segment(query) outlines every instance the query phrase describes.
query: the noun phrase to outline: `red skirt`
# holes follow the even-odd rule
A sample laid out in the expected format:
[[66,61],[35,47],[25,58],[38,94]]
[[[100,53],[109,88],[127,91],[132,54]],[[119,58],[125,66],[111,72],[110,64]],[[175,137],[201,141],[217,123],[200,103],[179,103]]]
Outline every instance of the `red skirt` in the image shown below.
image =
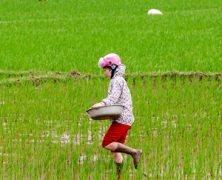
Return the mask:
[[125,142],[128,130],[132,127],[131,126],[123,124],[117,123],[118,122],[113,122],[106,133],[103,139],[102,143],[102,147],[104,147],[108,145],[113,142],[118,142],[124,144],[124,142]]

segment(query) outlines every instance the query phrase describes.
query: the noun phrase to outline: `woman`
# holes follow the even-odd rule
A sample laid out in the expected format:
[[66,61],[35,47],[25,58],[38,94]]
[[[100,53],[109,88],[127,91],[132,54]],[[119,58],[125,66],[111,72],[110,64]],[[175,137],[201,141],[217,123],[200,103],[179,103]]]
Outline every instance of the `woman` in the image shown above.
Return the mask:
[[142,151],[124,145],[128,131],[131,127],[134,122],[134,116],[132,110],[132,101],[130,92],[127,84],[123,76],[124,75],[126,66],[121,63],[120,57],[116,54],[107,54],[105,57],[100,58],[99,63],[98,62],[99,67],[104,69],[104,73],[106,77],[110,79],[110,83],[108,92],[108,96],[99,103],[96,104],[92,107],[97,107],[106,105],[110,105],[119,104],[123,106],[123,111],[117,119],[113,119],[111,125],[105,135],[102,142],[102,147],[112,152],[116,165],[117,163],[117,168],[119,175],[122,166],[123,158],[121,153],[129,154],[133,158],[134,166],[137,170],[138,163],[140,158],[142,154]]

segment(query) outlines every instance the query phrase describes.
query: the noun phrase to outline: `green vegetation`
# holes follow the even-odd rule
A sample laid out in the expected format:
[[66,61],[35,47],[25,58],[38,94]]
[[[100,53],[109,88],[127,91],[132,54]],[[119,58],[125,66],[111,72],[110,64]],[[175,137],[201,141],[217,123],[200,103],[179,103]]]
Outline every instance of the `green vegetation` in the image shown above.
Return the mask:
[[[0,69],[11,70],[33,70],[66,71],[74,70],[84,72],[96,73],[97,62],[100,57],[111,52],[116,52],[122,57],[123,61],[127,66],[129,72],[166,71],[193,71],[220,72],[222,68],[222,54],[220,50],[222,39],[221,32],[222,26],[221,22],[222,16],[222,0],[188,0],[184,1],[178,0],[172,0],[166,1],[158,0],[154,1],[142,0],[125,0],[121,1],[117,0],[92,1],[80,0],[49,0],[45,2],[40,2],[37,0],[25,0],[21,1],[15,0],[1,0],[0,5],[0,32],[1,38],[0,45],[1,49],[0,54]],[[158,17],[151,17],[147,15],[147,11],[152,8],[159,8],[164,14],[164,16]]]
[[[131,157],[124,156],[124,163],[122,179],[147,179],[151,178],[162,179],[217,179],[222,177],[221,143],[222,137],[222,113],[222,88],[221,84],[222,54],[220,48],[222,44],[221,30],[222,26],[222,0],[154,0],[88,0],[50,0],[46,1],[30,0],[1,0],[0,5],[0,142],[0,177],[6,179],[115,179],[115,165],[110,153],[101,147],[101,140],[110,123],[109,121],[90,121],[85,112],[91,105],[99,101],[106,96],[109,80],[102,78],[102,71],[97,68],[98,59],[105,54],[112,52],[118,53],[127,67],[127,79],[133,98],[134,113],[136,120],[129,134],[127,144],[134,147],[142,148],[143,154],[138,171],[134,170]],[[153,8],[160,9],[165,15],[155,17],[147,15],[147,11]]]
[[[11,85],[1,85],[0,108],[0,118],[2,125],[0,151],[0,156],[2,164],[2,177],[11,178],[21,177],[34,179],[41,178],[51,179],[58,178],[75,179],[79,177],[82,179],[108,177],[115,179],[115,165],[109,152],[101,148],[101,140],[109,124],[109,121],[90,121],[84,112],[89,107],[107,94],[105,86],[108,86],[108,80],[101,78],[83,79],[78,79],[59,82],[49,81],[37,86],[29,82]],[[201,81],[197,79],[170,79],[162,80],[158,78],[151,79],[147,78],[142,79],[137,77],[136,79],[128,78],[128,82],[132,93],[136,122],[129,134],[127,145],[143,148],[143,155],[139,169],[135,171],[130,157],[125,156],[124,172],[123,176],[127,179],[131,176],[135,178],[150,177],[178,177],[182,178],[191,177],[221,177],[220,143],[222,134],[221,116],[222,100],[221,82],[212,80],[210,81],[206,78]]]

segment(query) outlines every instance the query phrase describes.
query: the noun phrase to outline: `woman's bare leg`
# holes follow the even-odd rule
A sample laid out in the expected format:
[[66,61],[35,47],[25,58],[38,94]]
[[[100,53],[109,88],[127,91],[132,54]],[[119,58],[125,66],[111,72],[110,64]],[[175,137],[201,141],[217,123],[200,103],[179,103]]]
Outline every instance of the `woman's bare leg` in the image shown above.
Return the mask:
[[131,155],[134,161],[134,166],[137,170],[138,163],[140,158],[142,154],[142,151],[140,150],[135,149],[127,146],[121,143],[115,142],[113,142],[108,145],[104,147],[112,152],[120,152],[124,153],[129,154]]
[[122,154],[118,152],[112,152],[113,157],[116,163],[122,163],[123,159]]
[[122,154],[118,152],[112,152],[116,166],[116,169],[117,179],[120,179],[122,167],[123,167],[123,163],[122,165],[123,159]]

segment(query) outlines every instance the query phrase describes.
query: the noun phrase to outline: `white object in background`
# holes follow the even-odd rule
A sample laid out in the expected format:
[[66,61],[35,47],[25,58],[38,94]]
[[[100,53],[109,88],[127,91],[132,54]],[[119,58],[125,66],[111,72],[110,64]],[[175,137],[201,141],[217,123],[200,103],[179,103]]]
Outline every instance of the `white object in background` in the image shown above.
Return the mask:
[[163,14],[160,10],[156,9],[150,9],[147,14],[150,15],[163,15]]

